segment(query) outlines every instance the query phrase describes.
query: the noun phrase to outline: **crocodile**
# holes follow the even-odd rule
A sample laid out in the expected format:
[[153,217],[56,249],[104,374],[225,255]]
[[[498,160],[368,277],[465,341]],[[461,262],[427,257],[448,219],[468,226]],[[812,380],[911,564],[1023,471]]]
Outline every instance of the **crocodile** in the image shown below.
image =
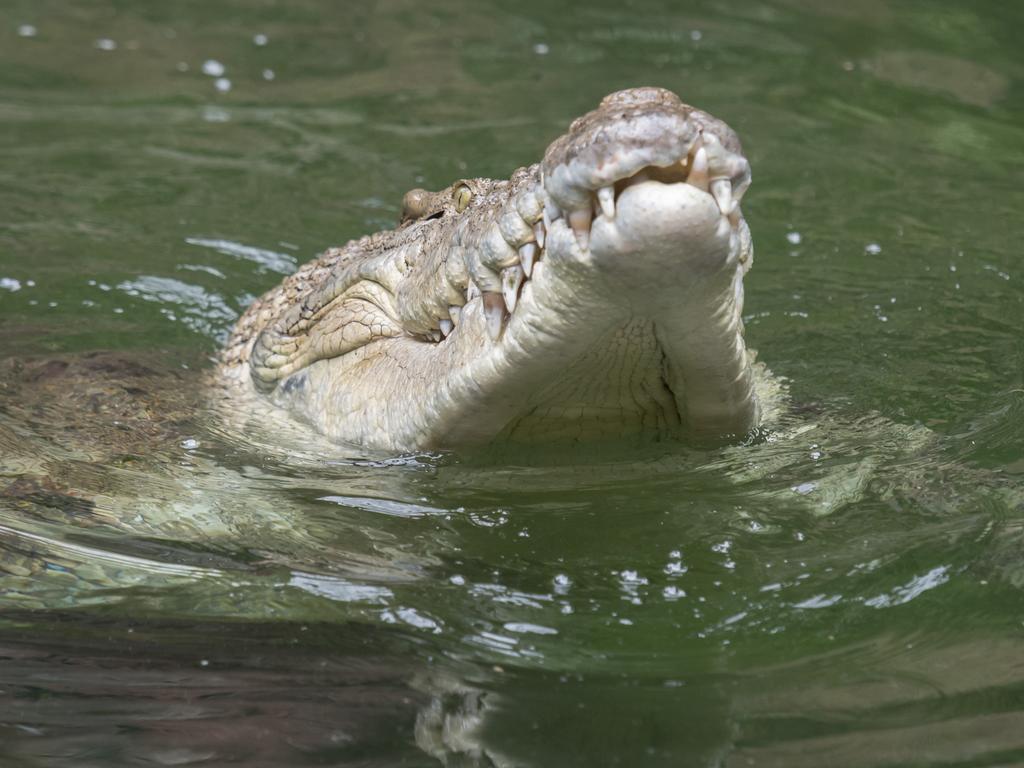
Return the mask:
[[661,88],[639,87],[610,94],[547,147],[541,162],[515,171],[507,180],[461,179],[442,191],[413,190],[404,195],[400,225],[326,251],[253,303],[236,324],[215,370],[224,401],[242,412],[267,403],[337,442],[384,450],[447,449],[499,441],[580,441],[630,437],[740,439],[757,426],[762,415],[758,368],[743,339],[743,277],[752,264],[752,239],[739,205],[752,177],[736,133],[725,123]]

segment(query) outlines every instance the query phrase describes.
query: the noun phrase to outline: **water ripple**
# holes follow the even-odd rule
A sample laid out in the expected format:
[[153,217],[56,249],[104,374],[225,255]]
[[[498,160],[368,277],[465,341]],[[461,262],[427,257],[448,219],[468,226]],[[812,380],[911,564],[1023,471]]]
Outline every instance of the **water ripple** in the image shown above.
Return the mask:
[[191,329],[205,336],[221,341],[226,337],[227,330],[237,317],[237,312],[227,305],[223,298],[197,285],[171,278],[156,276],[142,276],[133,280],[124,281],[117,286],[122,291],[131,296],[139,297],[147,301],[165,305],[161,312],[173,321],[179,321]]
[[291,255],[253,246],[246,245],[228,240],[191,237],[184,241],[189,244],[211,249],[223,254],[255,263],[263,269],[286,275],[292,274],[298,266],[297,260]]

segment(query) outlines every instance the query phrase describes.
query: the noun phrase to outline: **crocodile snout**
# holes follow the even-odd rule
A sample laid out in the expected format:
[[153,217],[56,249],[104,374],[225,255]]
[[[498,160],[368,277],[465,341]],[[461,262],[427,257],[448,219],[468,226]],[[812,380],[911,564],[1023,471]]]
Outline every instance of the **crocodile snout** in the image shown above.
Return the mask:
[[660,88],[647,87],[620,91],[607,96],[596,110],[574,121],[567,133],[549,146],[542,163],[543,188],[546,194],[545,225],[564,217],[575,233],[582,249],[589,248],[590,232],[595,215],[614,220],[618,199],[627,188],[652,180],[666,185],[684,183],[711,197],[721,213],[736,228],[739,222],[738,205],[750,182],[750,168],[734,132],[726,124],[708,114],[682,103],[675,94]]

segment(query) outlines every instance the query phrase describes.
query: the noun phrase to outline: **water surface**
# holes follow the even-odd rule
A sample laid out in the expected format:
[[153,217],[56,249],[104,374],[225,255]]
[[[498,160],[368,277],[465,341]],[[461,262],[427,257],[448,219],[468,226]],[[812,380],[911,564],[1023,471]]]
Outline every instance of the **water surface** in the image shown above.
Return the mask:
[[[1024,343],[1024,268],[1020,248],[1024,146],[1024,15],[1012,4],[865,0],[844,6],[795,0],[728,3],[444,3],[9,2],[0,11],[0,747],[5,766],[308,765],[761,766],[1006,765],[1024,762]],[[201,408],[200,376],[241,309],[320,249],[394,224],[406,188],[443,186],[462,175],[507,176],[615,88],[661,85],[728,121],[741,134],[756,179],[743,204],[757,251],[746,285],[747,339],[790,391],[790,408],[758,441],[710,452],[665,446],[636,455],[601,449],[558,463],[531,456],[371,455],[327,445],[232,439]]]

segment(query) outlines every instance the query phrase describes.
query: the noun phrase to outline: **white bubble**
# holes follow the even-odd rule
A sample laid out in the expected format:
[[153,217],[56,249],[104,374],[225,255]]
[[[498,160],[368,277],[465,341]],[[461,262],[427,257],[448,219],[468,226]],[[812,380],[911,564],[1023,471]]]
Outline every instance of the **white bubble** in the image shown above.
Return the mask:
[[182,440],[180,444],[182,448],[189,451],[194,450],[199,447],[200,443],[197,439],[193,438],[187,438]]
[[186,73],[189,69],[189,66],[187,62],[182,61],[177,63],[176,68],[178,72]]
[[221,77],[227,71],[224,65],[218,61],[213,59],[204,60],[202,67],[202,72],[207,75],[213,77]]
[[572,586],[572,582],[569,576],[560,572],[553,578],[553,587],[556,594],[563,595],[567,594]]
[[881,253],[882,249],[880,245],[876,243],[869,243],[864,249],[866,254],[873,255],[877,255]]
[[268,39],[266,35],[261,33],[257,33],[259,34],[254,35],[252,40],[254,44],[261,47],[266,45],[268,43]]
[[108,51],[114,51],[117,47],[117,42],[108,38],[101,38],[96,40],[94,44],[97,49]]
[[684,590],[672,585],[664,587],[662,592],[663,598],[669,601],[674,601],[686,597],[686,592]]
[[690,34],[691,40],[696,42],[701,40],[703,36],[701,30],[692,30]]
[[796,245],[801,244],[802,237],[800,233],[795,231],[787,233],[786,237],[789,243]]
[[38,34],[38,30],[34,25],[28,24],[23,24],[18,27],[17,33],[20,37],[29,38],[34,37]]
[[276,76],[273,70],[268,68],[262,71],[262,76],[264,80],[269,81],[273,81]]
[[20,290],[22,286],[20,281],[16,279],[7,277],[0,277],[0,289],[5,289],[14,292]]
[[537,43],[533,46],[533,50],[535,54],[540,55],[545,55],[549,53],[550,49],[547,43],[540,42],[542,43]]
[[215,87],[217,91],[222,93],[226,93],[230,91],[232,87],[232,83],[230,79],[223,77],[216,79],[214,83]]

